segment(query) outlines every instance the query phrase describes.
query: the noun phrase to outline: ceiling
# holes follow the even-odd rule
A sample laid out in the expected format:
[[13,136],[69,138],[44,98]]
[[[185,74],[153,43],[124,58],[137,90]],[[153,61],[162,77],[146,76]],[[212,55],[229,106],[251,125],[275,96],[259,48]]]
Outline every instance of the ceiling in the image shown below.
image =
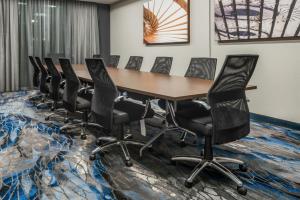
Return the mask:
[[112,4],[120,1],[122,0],[79,0],[82,1],[93,2],[105,4]]

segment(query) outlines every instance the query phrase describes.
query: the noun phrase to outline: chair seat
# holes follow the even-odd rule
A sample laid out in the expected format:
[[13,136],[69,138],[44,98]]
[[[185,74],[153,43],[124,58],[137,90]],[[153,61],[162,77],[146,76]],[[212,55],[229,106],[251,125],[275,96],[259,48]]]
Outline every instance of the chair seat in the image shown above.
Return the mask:
[[176,120],[180,127],[184,128],[193,132],[200,136],[208,136],[212,134],[212,120],[209,110],[208,112],[205,108],[198,106],[200,107],[196,107],[187,109],[180,110],[176,112]]
[[114,109],[113,112],[114,125],[115,124],[122,124],[128,122],[129,122],[129,115],[126,113],[119,110]]
[[141,119],[145,113],[145,112],[147,113],[145,117],[145,118],[149,118],[153,117],[154,113],[154,112],[151,107],[150,108],[149,106],[147,111],[145,111],[145,105],[136,102],[132,102],[131,100],[123,100],[125,101],[121,101],[115,104],[115,109],[116,109],[123,112],[128,113],[129,120],[130,122],[137,121],[141,120]]
[[77,97],[76,106],[77,109],[80,110],[89,110],[91,107],[91,102],[81,97]]

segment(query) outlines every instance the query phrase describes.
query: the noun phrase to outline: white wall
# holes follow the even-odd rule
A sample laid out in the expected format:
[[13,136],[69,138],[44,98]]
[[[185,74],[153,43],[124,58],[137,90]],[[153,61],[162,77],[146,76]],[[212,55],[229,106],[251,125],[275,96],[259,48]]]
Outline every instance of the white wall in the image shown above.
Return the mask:
[[[112,54],[117,54],[121,55],[120,66],[125,66],[130,55],[139,55],[144,56],[143,71],[149,71],[156,56],[174,56],[174,61],[171,74],[180,75],[184,75],[189,63],[191,57],[201,57],[210,56],[218,58],[218,73],[227,54],[237,54],[246,53],[259,54],[260,58],[254,74],[250,83],[258,86],[258,90],[248,92],[248,98],[251,100],[249,105],[252,112],[286,120],[300,123],[300,42],[274,42],[230,44],[219,44],[215,41],[213,21],[211,23],[213,27],[210,27],[209,20],[209,2],[211,2],[211,19],[213,20],[213,5],[214,1],[200,0],[191,0],[191,44],[187,45],[147,46],[143,45],[143,0],[124,1],[111,7],[111,44]],[[209,29],[211,28],[211,36]]]

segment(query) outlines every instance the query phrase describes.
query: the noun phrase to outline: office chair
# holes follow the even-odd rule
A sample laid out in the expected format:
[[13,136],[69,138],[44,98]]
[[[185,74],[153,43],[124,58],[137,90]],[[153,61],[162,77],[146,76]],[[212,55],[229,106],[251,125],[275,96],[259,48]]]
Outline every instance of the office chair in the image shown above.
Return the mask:
[[[36,90],[37,89],[39,88],[40,78],[40,70],[33,56],[29,56],[29,60],[33,68],[33,78],[32,80],[33,86]],[[36,100],[42,97],[42,95],[38,94],[31,96],[27,99],[31,101],[32,100]]]
[[139,56],[130,56],[129,60],[125,68],[126,69],[139,71],[142,65],[143,61],[143,57]]
[[62,77],[60,73],[55,66],[52,58],[44,58],[44,60],[48,69],[48,73],[49,72],[51,76],[50,85],[49,89],[50,97],[53,101],[52,108],[51,106],[51,111],[53,111],[57,108],[57,104],[63,92],[63,90],[60,90],[61,87],[63,83],[61,80],[62,80]]
[[118,55],[112,55],[111,54],[110,59],[109,67],[112,67],[117,68],[118,64],[119,64],[120,56]]
[[[189,66],[186,72],[185,77],[199,78],[201,79],[210,80],[214,80],[217,62],[217,58],[192,58],[190,62]],[[192,109],[193,108],[197,109],[200,105],[191,101],[182,101],[177,103],[177,109],[180,110],[188,108]],[[181,136],[179,144],[182,147],[186,146],[185,140],[188,133],[189,132],[184,132]],[[159,105],[165,107],[165,102],[163,102],[159,101]],[[206,101],[206,98],[202,98],[199,100]]]
[[[171,57],[156,57],[154,64],[150,72],[154,73],[158,73],[162,74],[169,75],[172,66],[173,58]],[[158,114],[160,113],[156,112],[155,115],[160,118],[165,122],[163,114]],[[166,104],[165,101],[166,100],[158,100],[158,104]],[[146,105],[151,104],[150,101],[150,99],[147,99],[146,104]]]
[[[132,166],[131,158],[126,145],[135,145],[142,146],[145,144],[140,142],[127,139],[124,133],[124,125],[127,123],[140,120],[143,116],[145,112],[145,105],[135,103],[128,100],[123,96],[119,96],[119,93],[117,89],[106,70],[106,66],[102,59],[86,59],[86,63],[90,74],[94,83],[94,94],[92,100],[92,113],[96,122],[100,124],[106,131],[111,132],[114,127],[121,127],[121,134],[117,137],[103,137],[98,139],[97,144],[99,147],[95,149],[90,157],[90,160],[96,160],[96,154],[116,145],[122,149],[124,155],[125,163],[128,167]],[[103,145],[100,145],[102,141],[109,141]]]
[[51,103],[48,98],[49,94],[50,82],[51,77],[50,77],[46,68],[43,64],[40,58],[39,57],[35,57],[36,62],[38,67],[39,67],[41,73],[40,77],[40,81],[39,88],[41,93],[43,94],[42,103],[38,104],[37,107],[38,108],[40,108],[44,106],[48,106],[52,104]]
[[95,54],[94,56],[93,54],[93,58],[103,58],[103,56],[99,54]]
[[[215,157],[213,155],[213,145],[219,145],[229,143],[240,139],[248,135],[250,131],[250,116],[246,98],[245,89],[254,71],[259,55],[228,55],[222,69],[218,77],[211,88],[208,94],[208,103],[205,107],[205,111],[202,106],[197,109],[184,109],[176,112],[176,120],[179,126],[185,129],[195,133],[200,137],[204,137],[205,141],[204,148],[204,157],[182,156],[176,156],[172,158],[172,162],[182,161],[195,162],[197,165],[190,176],[186,179],[185,184],[186,187],[193,187],[195,177],[206,167],[211,167],[225,175],[237,184],[237,190],[241,195],[246,195],[247,191],[242,182],[230,171],[221,164],[224,163],[230,163],[239,164],[240,171],[246,171],[247,168],[243,161],[231,158]],[[202,105],[206,102],[198,102]]]
[[50,99],[52,99],[53,100],[51,108],[51,111],[55,111],[55,113],[52,113],[45,117],[46,122],[47,121],[51,119],[50,118],[56,115],[56,113],[66,114],[66,110],[62,107],[62,101],[61,103],[63,93],[64,91],[63,89],[65,82],[62,78],[61,74],[60,73],[55,66],[52,58],[44,58],[44,60],[47,66],[49,72],[51,76],[51,78],[49,90]]
[[34,88],[38,88],[39,86],[40,79],[39,81],[40,70],[36,62],[33,57],[34,56],[29,56],[29,58],[30,62],[33,67],[33,86]]
[[208,80],[214,80],[217,62],[217,59],[215,58],[192,58],[190,62],[189,66],[186,72],[185,77],[190,77],[203,79]]
[[152,73],[158,73],[165,74],[169,74],[171,69],[172,65],[173,58],[171,57],[156,57],[156,58],[155,62],[151,70]]
[[[59,61],[66,80],[66,82],[63,95],[63,106],[67,111],[67,116],[65,122],[68,122],[68,118],[67,118],[69,113],[78,113],[82,114],[82,120],[80,121],[81,135],[81,139],[85,140],[86,138],[86,128],[89,126],[98,127],[96,128],[101,128],[98,124],[90,123],[88,122],[89,118],[89,115],[91,107],[91,102],[77,95],[81,94],[79,93],[83,93],[87,92],[88,88],[84,87],[81,87],[81,83],[74,70],[71,64],[69,59],[60,58]],[[73,124],[68,124],[62,127],[60,130],[63,131],[74,128],[77,124],[75,123],[71,123]]]

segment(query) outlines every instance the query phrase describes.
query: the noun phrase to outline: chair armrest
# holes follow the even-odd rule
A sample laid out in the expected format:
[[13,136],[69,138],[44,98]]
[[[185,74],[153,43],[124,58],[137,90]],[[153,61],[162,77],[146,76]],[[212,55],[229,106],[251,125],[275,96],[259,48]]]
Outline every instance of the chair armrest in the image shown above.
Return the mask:
[[86,86],[88,87],[83,87],[78,90],[78,93],[81,93],[89,91],[94,87],[91,86]]
[[121,101],[122,100],[126,98],[126,96],[122,95],[118,96],[117,98],[115,98],[114,102],[116,103]]
[[211,108],[209,104],[203,101],[195,100],[191,101],[195,103],[196,103],[202,106],[207,110],[210,110]]
[[60,87],[64,87],[66,82],[66,80],[62,80],[64,81],[60,82]]

